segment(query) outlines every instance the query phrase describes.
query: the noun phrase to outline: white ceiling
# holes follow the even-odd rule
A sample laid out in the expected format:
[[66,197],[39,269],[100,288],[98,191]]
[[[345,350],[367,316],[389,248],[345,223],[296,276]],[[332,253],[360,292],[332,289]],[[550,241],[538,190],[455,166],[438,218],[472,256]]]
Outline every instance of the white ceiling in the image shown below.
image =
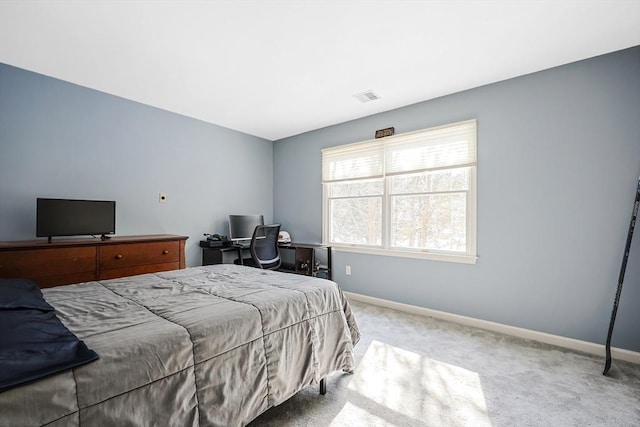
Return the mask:
[[[0,1],[0,62],[16,66],[270,140],[278,139],[509,78],[633,46],[640,45],[640,0],[376,1],[11,1]],[[364,104],[352,96],[370,90],[377,92],[381,99]]]

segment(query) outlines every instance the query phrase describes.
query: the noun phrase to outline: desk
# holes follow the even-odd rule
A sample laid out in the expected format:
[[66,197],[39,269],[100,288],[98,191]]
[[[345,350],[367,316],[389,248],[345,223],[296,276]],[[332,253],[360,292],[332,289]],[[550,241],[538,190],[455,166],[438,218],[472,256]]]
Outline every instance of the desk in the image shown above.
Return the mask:
[[[279,246],[282,260],[282,264],[279,270],[285,272],[321,277],[331,280],[332,276],[331,267],[332,250],[330,246],[319,244],[293,243],[280,243]],[[248,247],[234,245],[230,245],[218,247],[208,247],[207,241],[202,241],[200,246],[202,247],[202,265],[206,265],[221,264],[225,262],[224,255],[227,251],[238,255],[244,250],[248,250]],[[326,251],[326,264],[320,262],[321,256],[318,256],[317,251]]]

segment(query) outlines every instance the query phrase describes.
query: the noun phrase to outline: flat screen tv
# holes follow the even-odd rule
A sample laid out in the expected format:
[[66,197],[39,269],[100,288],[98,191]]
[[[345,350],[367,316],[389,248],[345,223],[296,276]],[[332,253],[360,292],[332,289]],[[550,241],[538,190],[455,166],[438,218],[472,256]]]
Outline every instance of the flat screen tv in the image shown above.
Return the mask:
[[109,235],[115,233],[115,201],[85,200],[42,198],[37,198],[36,237],[48,237],[49,243],[52,237],[61,236],[100,235],[104,240]]
[[249,240],[252,238],[256,225],[264,225],[263,215],[253,214],[255,215],[229,215],[229,239],[233,241]]

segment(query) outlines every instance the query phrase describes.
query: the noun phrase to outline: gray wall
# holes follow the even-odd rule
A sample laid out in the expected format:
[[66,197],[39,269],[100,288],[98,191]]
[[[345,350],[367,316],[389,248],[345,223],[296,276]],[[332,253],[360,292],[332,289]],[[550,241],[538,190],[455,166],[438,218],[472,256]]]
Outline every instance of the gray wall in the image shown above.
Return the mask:
[[[269,222],[273,213],[273,142],[251,136],[6,65],[0,63],[0,240],[35,239],[36,197],[82,198],[116,200],[116,235],[129,235],[165,233],[187,235],[187,262],[189,266],[200,265],[201,253],[198,244],[204,232],[228,233],[227,214],[262,213]],[[159,192],[167,193],[168,203],[159,204]]]
[[[334,279],[347,291],[597,343],[605,340],[640,167],[640,46],[630,49],[487,86],[303,134],[274,143],[274,217],[298,241],[319,242],[321,238],[321,148],[371,139],[375,130],[392,126],[400,133],[472,118],[478,119],[478,264],[472,265],[338,252],[334,258]],[[640,231],[636,229],[612,345],[640,352]],[[351,265],[352,276],[345,276],[345,265]]]

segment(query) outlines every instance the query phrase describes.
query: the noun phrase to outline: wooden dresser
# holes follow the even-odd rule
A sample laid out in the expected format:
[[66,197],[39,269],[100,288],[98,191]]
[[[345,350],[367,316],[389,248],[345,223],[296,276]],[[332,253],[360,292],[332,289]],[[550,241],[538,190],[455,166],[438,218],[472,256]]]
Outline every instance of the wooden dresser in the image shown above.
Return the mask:
[[185,268],[185,243],[188,237],[164,234],[160,235],[126,236],[116,237],[104,240],[87,238],[80,239],[54,240],[51,244],[44,240],[0,242],[0,278],[12,278],[19,277],[33,279],[43,288],[67,284],[106,279]]

